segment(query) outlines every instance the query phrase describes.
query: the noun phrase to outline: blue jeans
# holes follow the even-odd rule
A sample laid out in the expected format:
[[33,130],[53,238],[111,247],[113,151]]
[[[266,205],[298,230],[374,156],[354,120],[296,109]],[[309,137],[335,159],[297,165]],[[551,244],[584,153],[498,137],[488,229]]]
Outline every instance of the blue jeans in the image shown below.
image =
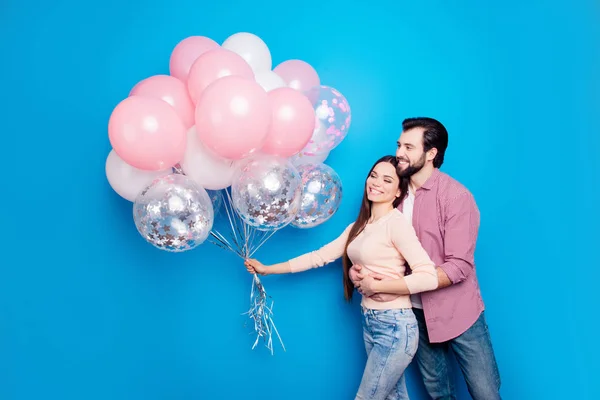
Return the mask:
[[470,394],[473,400],[500,400],[500,378],[488,328],[483,312],[472,326],[465,332],[459,336],[447,342],[439,343],[430,343],[427,333],[423,310],[414,308],[414,312],[419,324],[420,337],[419,346],[416,356],[417,363],[427,392],[434,400],[455,400],[456,396],[449,368],[448,352],[451,349],[456,358],[464,376]]
[[418,324],[412,309],[401,309],[375,310],[363,308],[363,333],[367,356],[367,361],[359,389],[355,400],[396,400],[409,399],[406,388],[404,372],[416,354],[419,338]]

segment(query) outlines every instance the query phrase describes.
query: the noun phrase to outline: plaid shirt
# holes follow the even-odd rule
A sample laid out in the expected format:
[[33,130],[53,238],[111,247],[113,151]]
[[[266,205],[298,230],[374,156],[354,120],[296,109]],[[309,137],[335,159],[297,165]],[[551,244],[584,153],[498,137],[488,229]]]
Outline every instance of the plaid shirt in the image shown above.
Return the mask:
[[[421,244],[435,264],[446,273],[453,284],[446,288],[420,293],[429,337],[431,343],[448,341],[465,332],[477,319],[484,308],[476,273],[474,257],[479,225],[479,211],[471,193],[460,183],[436,168],[432,175],[415,193],[413,216],[413,225]],[[402,203],[399,208],[402,212]]]

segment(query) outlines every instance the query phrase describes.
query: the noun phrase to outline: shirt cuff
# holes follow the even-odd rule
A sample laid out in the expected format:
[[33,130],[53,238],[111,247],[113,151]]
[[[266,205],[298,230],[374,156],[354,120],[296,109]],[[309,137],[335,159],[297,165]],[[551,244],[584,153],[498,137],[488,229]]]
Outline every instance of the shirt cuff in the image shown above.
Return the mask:
[[453,284],[459,283],[465,280],[466,278],[460,269],[455,263],[451,262],[446,262],[439,266],[444,272],[445,272],[449,279]]

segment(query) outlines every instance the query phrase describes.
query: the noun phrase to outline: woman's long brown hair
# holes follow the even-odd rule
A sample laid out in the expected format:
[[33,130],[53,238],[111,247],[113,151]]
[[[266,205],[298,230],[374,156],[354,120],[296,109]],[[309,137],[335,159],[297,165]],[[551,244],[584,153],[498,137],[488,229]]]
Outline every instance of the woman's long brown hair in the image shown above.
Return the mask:
[[[354,286],[350,278],[349,271],[352,266],[352,263],[347,254],[348,246],[363,230],[371,216],[371,202],[368,198],[367,193],[366,182],[376,166],[380,163],[385,162],[392,164],[398,172],[398,162],[395,156],[388,155],[381,158],[375,162],[365,180],[365,184],[362,202],[360,208],[358,216],[354,224],[349,233],[348,239],[345,248],[343,258],[343,277],[344,293],[346,300],[351,301],[354,290]],[[402,202],[408,192],[409,178],[401,178],[398,173],[400,194],[400,197],[396,198],[393,203],[394,208],[398,207]]]

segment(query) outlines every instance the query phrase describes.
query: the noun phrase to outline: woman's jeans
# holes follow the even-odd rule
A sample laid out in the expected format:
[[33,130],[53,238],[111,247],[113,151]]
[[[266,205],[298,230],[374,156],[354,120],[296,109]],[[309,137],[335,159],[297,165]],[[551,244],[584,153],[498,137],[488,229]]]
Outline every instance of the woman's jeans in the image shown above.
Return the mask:
[[415,355],[419,340],[419,332],[416,318],[411,308],[401,309],[377,310],[363,308],[363,333],[367,356],[367,361],[361,383],[355,400],[392,400],[409,399],[405,381],[405,371]]

